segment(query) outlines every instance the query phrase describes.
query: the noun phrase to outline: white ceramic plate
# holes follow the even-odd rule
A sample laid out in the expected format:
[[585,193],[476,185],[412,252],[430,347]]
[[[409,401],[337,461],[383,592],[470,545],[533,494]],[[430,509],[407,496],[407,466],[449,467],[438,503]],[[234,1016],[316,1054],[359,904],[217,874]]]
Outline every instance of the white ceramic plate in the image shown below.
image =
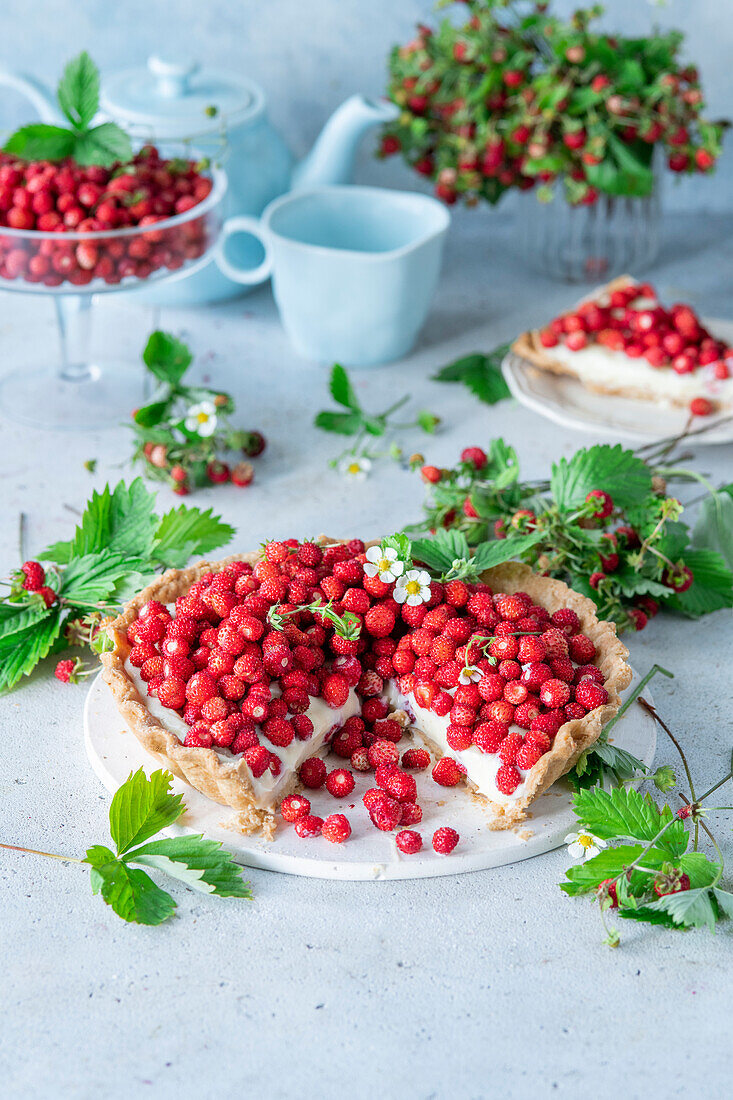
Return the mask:
[[[441,876],[484,869],[525,859],[560,847],[573,824],[570,786],[562,780],[532,805],[530,819],[514,830],[493,832],[487,828],[487,814],[461,789],[438,787],[427,773],[416,773],[419,801],[423,809],[423,821],[416,827],[425,841],[423,850],[415,855],[403,856],[396,847],[393,833],[381,833],[372,826],[360,799],[366,789],[374,784],[373,773],[355,774],[356,788],[347,799],[335,799],[323,790],[309,793],[314,814],[324,817],[332,813],[344,813],[350,820],[353,834],[344,845],[335,845],[321,838],[301,840],[290,825],[281,822],[273,842],[245,836],[225,827],[231,812],[179,780],[174,780],[174,791],[183,793],[188,811],[168,834],[203,833],[225,845],[243,865],[310,877],[352,880],[395,879]],[[107,687],[99,676],[91,685],[84,711],[85,747],[93,769],[107,789],[113,793],[132,771],[142,766],[149,773],[161,766],[125,727]],[[657,741],[654,720],[636,704],[615,727],[613,742],[651,765]],[[436,855],[430,843],[434,831],[445,824],[456,829],[462,840],[450,856]]]
[[[596,393],[586,389],[577,379],[566,375],[556,375],[539,369],[511,351],[504,359],[502,366],[504,376],[513,396],[522,404],[543,416],[561,425],[635,441],[652,441],[678,435],[683,431],[688,420],[688,413],[685,409],[649,402]],[[707,445],[733,442],[733,417],[729,415],[694,420],[693,429],[706,428],[693,437],[696,444]],[[733,322],[706,318],[704,323],[710,330],[728,343],[733,344]]]

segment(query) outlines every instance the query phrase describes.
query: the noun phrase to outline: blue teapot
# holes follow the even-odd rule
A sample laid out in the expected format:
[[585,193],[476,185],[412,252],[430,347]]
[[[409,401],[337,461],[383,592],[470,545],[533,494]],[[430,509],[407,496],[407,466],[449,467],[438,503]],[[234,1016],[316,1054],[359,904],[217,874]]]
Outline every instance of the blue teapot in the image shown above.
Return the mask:
[[[101,109],[105,116],[122,124],[138,145],[150,140],[181,154],[183,143],[224,166],[228,176],[227,215],[259,215],[272,200],[290,190],[350,182],[357,149],[367,129],[395,118],[398,110],[393,104],[353,95],[342,104],[328,120],[307,157],[298,164],[267,117],[265,93],[255,82],[234,73],[200,67],[197,63],[152,56],[145,69],[124,70],[111,77],[102,88]],[[246,288],[226,277],[213,260],[195,274],[160,288],[133,292],[147,301],[168,305],[196,305],[219,301],[246,292]],[[44,121],[59,122],[60,116],[53,94],[33,78],[0,70],[0,85],[10,86],[26,96]],[[252,268],[262,259],[261,246],[251,237],[238,236],[229,246],[235,264]]]

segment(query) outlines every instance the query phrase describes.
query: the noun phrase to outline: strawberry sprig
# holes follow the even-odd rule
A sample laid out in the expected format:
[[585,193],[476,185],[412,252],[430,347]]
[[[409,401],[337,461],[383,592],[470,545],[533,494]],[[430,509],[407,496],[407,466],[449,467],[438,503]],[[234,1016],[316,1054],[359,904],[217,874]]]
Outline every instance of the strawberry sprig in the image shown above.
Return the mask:
[[[494,565],[489,552],[508,541],[517,557],[543,573],[561,579],[594,601],[599,617],[615,621],[620,629],[642,629],[661,606],[694,617],[733,605],[733,486],[714,487],[697,473],[672,462],[670,454],[678,440],[635,451],[607,444],[583,449],[551,466],[548,479],[522,481],[518,453],[501,439],[493,439],[485,450],[477,447],[466,448],[455,468],[443,468],[422,464],[421,471],[427,490],[424,521],[408,530],[437,532],[432,539],[416,540],[424,560],[430,562],[430,545],[460,535],[475,555],[455,555],[467,564],[446,562],[445,577],[461,575],[461,570]],[[683,505],[667,492],[668,480],[703,483],[706,493],[696,502],[694,529],[682,522]]]
[[129,161],[133,155],[129,135],[114,122],[105,122],[95,126],[90,125],[99,109],[99,70],[85,50],[66,65],[57,89],[57,99],[61,110],[69,123],[69,127],[40,123],[25,125],[13,133],[4,146],[4,151],[29,160],[58,161],[71,157],[78,165],[99,165],[111,168],[115,163]]
[[340,613],[336,611],[331,600],[325,603],[317,600],[310,603],[297,605],[282,611],[280,603],[273,605],[268,612],[268,621],[274,629],[283,631],[286,620],[301,613],[309,613],[319,620],[325,620],[333,626],[335,634],[348,641],[357,641],[361,632],[361,619],[354,613],[347,611]]
[[196,834],[152,840],[160,831],[172,825],[187,811],[182,796],[171,793],[172,775],[157,769],[148,778],[141,768],[122,784],[113,797],[109,810],[110,832],[114,849],[105,844],[91,846],[82,857],[67,856],[9,844],[0,844],[2,849],[89,866],[92,892],[100,895],[119,917],[128,922],[156,926],[173,916],[177,907],[175,900],[153,880],[144,868],[162,872],[199,892],[223,897],[252,898],[250,886],[242,880],[240,868],[220,843]]
[[[129,485],[121,481],[112,489],[108,484],[101,493],[93,492],[71,540],[55,543],[11,575],[8,594],[0,598],[0,692],[11,689],[47,655],[76,646],[88,646],[97,654],[110,644],[103,627],[105,619],[117,613],[123,602],[137,593],[156,574],[166,568],[182,568],[192,556],[209,552],[228,542],[235,530],[208,510],[180,507],[161,516],[154,513],[155,498],[138,478]],[[64,662],[58,678],[73,683],[80,671],[75,662],[71,673]]]

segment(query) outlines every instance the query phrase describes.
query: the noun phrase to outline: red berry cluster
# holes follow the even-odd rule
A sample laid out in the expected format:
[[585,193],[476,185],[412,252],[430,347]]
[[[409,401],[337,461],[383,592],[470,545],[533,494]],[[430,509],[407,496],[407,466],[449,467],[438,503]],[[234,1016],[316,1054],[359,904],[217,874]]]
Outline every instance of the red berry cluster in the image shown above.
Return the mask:
[[[680,375],[697,373],[701,381],[711,389],[730,378],[733,361],[733,348],[712,336],[690,305],[674,304],[668,310],[660,304],[654,287],[647,283],[632,283],[611,292],[606,301],[587,300],[574,311],[560,316],[539,333],[543,347],[552,348],[562,342],[569,350],[578,351],[594,343],[614,351],[619,351],[633,359],[643,359],[654,369],[670,369]],[[707,415],[714,411],[715,404],[702,396],[691,401],[691,411],[697,415]]]
[[46,584],[46,575],[43,567],[38,561],[26,561],[21,567],[18,577],[22,577],[21,588],[31,593],[38,593],[42,598],[48,609],[56,602],[58,595],[56,591]]
[[[422,820],[413,771],[427,770],[431,760],[426,750],[411,748],[399,754],[404,725],[389,713],[385,687],[393,681],[417,713],[421,707],[447,719],[447,744],[457,753],[472,747],[497,757],[499,790],[510,796],[545,752],[565,721],[580,718],[608,701],[593,642],[583,634],[577,613],[567,608],[550,613],[524,593],[494,594],[485,583],[431,582],[429,602],[413,606],[394,601],[392,585],[365,574],[365,545],[359,540],[327,547],[289,540],[265,544],[263,557],[253,565],[235,561],[218,573],[207,572],[176,602],[174,615],[156,601],[146,604],[128,630],[129,660],[163,706],[178,710],[189,727],[185,745],[224,748],[243,756],[253,776],[281,773],[282,761],[276,750],[312,736],[314,728],[308,712],[312,698],[319,697],[335,710],[345,706],[353,687],[361,701],[361,714],[350,717],[330,733],[330,750],[360,773],[373,771],[377,785],[363,798],[375,827],[388,831]],[[303,762],[298,775],[305,789],[325,788],[337,799],[354,791],[354,773],[343,766],[329,772],[323,760],[314,756]],[[432,770],[433,781],[454,787],[463,778],[464,765],[446,756]],[[360,629],[347,638],[333,618],[347,614]],[[317,829],[306,807],[303,830]],[[330,617],[313,604],[330,604]],[[291,798],[283,815],[295,813]],[[277,604],[276,628],[270,615]]]
[[[109,168],[96,165],[83,167],[68,159],[57,163],[46,161],[25,161],[0,152],[0,226],[25,232],[22,236],[0,234],[0,279],[23,280],[55,288],[66,281],[78,287],[99,279],[112,286],[127,278],[143,279],[163,268],[174,270],[203,255],[208,243],[209,229],[205,215],[167,228],[161,223],[192,210],[210,194],[213,181],[202,175],[194,161],[162,159],[154,146],[145,146],[130,163]],[[141,233],[79,240],[79,233],[98,233],[140,227]],[[33,231],[54,236],[35,239]],[[76,236],[66,241],[63,235],[71,233]]]

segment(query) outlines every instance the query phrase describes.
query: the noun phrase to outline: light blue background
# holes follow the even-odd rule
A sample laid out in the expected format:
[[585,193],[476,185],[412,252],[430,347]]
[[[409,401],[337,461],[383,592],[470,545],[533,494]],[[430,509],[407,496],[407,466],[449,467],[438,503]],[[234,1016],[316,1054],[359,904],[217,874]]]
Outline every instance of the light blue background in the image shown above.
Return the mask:
[[[261,82],[269,97],[272,117],[296,152],[304,152],[329,112],[350,92],[381,93],[385,85],[385,60],[391,44],[409,39],[416,20],[431,17],[432,0],[4,0],[0,63],[56,79],[66,59],[85,46],[106,72],[144,62],[150,53],[166,51],[199,58],[203,63],[235,68]],[[663,7],[643,0],[607,0],[606,26],[617,31],[642,34],[655,20],[665,26],[684,27],[688,36],[686,55],[700,66],[712,118],[733,115],[733,3],[729,0],[673,0]],[[684,181],[669,188],[668,207],[678,209],[733,209],[733,139],[715,177]],[[395,160],[384,165],[371,161],[372,142],[367,144],[358,172],[359,181],[418,187],[417,179]],[[3,90],[0,100],[0,126],[27,120],[27,113],[16,96]],[[568,0],[558,0],[557,11],[570,11],[579,5]]]

